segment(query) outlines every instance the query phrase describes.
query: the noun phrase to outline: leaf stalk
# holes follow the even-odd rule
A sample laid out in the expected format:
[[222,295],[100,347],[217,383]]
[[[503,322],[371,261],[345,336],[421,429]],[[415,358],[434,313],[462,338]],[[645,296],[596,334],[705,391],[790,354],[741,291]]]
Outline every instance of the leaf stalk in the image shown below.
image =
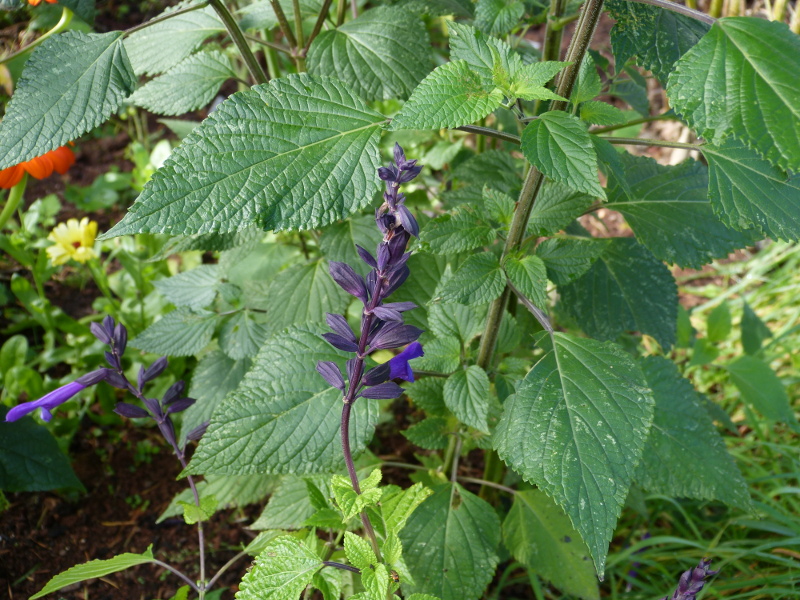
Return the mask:
[[223,22],[229,34],[240,53],[251,76],[258,84],[264,84],[268,82],[268,77],[264,71],[251,50],[243,32],[222,0],[209,0],[209,3]]

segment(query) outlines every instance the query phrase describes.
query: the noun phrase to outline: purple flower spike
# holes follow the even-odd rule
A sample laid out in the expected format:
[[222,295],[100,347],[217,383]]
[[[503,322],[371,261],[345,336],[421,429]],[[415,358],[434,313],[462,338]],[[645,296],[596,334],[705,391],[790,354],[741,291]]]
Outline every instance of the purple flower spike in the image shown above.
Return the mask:
[[325,340],[335,348],[347,352],[355,352],[359,349],[356,343],[340,335],[332,333],[326,333],[321,335]]
[[167,414],[173,414],[184,411],[194,404],[196,403],[196,399],[186,397],[177,400],[170,404],[167,409]]
[[330,275],[339,286],[346,292],[360,299],[365,305],[368,301],[368,294],[366,284],[363,278],[354,271],[350,266],[345,263],[330,261]]
[[316,369],[320,375],[324,378],[327,383],[343,392],[345,388],[344,381],[340,371],[337,365],[330,361],[319,361],[317,364]]
[[405,391],[400,386],[393,382],[386,382],[364,390],[360,395],[365,398],[381,400],[382,399],[394,399],[399,397]]
[[388,362],[371,369],[364,375],[363,382],[366,386],[374,386],[387,381],[390,379],[390,367]]
[[419,342],[413,342],[405,349],[400,353],[388,361],[390,371],[389,376],[390,379],[402,379],[410,382],[414,382],[414,375],[408,361],[425,355],[424,354],[422,346]]
[[396,323],[391,323],[379,331],[371,343],[371,349],[389,349],[403,346],[417,340],[417,339],[424,332],[415,326]]
[[100,323],[94,322],[90,324],[90,330],[93,335],[104,344],[109,344],[111,341],[111,336],[106,330]]
[[50,421],[52,417],[51,411],[62,404],[66,402],[79,392],[86,388],[86,386],[76,381],[67,384],[47,394],[38,400],[24,403],[13,408],[6,414],[6,422],[13,422],[33,412],[37,409],[41,409],[40,415],[43,420]]
[[373,312],[378,318],[385,321],[403,322],[403,317],[400,312],[390,308],[382,306],[374,308]]
[[419,226],[415,217],[405,205],[398,206],[398,212],[401,218],[401,223],[405,230],[413,236],[415,237],[419,237]]
[[370,252],[365,249],[359,245],[356,245],[357,252],[362,259],[366,264],[372,268],[377,268],[377,263],[375,259]]
[[151,416],[146,410],[138,406],[129,403],[119,402],[114,409],[114,412],[119,415],[126,418],[147,418]]
[[677,589],[672,596],[665,597],[661,600],[696,600],[696,595],[703,589],[706,578],[716,575],[719,571],[711,571],[709,568],[711,561],[708,559],[702,559],[697,567],[687,570],[681,575]]
[[326,313],[326,322],[336,334],[354,343],[357,341],[355,336],[345,318],[339,314]]

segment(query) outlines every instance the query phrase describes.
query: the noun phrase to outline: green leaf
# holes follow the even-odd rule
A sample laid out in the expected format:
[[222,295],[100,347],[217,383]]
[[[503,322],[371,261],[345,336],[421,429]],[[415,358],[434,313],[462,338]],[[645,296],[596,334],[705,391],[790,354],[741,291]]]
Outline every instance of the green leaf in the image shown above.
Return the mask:
[[740,230],[755,226],[774,239],[800,240],[800,174],[790,176],[773,166],[739,141],[730,138],[718,145],[704,144],[701,149],[709,164],[709,195],[712,204],[720,219],[729,226]]
[[191,356],[203,350],[210,342],[218,319],[216,313],[204,311],[200,312],[194,312],[187,308],[181,307],[164,316],[129,342],[130,346],[147,352],[172,356]]
[[609,95],[622,99],[626,103],[643,117],[650,117],[650,106],[648,92],[645,86],[630,78],[623,78],[615,81],[609,89]]
[[708,364],[714,361],[719,355],[719,351],[716,346],[711,343],[707,338],[698,338],[694,340],[692,356],[689,366],[696,366]]
[[255,356],[267,337],[267,325],[256,321],[250,311],[244,310],[236,313],[228,318],[224,323],[219,334],[219,340],[220,349],[229,357],[235,360],[239,360]]
[[307,586],[311,583],[313,576],[323,565],[321,559],[300,540],[291,536],[283,536],[273,539],[257,558],[254,564],[241,581],[236,596],[237,600],[296,600]]
[[[125,39],[125,47],[131,57],[134,71],[138,75],[151,75],[165,72],[177,65],[198,48],[208,38],[226,31],[223,24],[212,7],[203,8],[172,17],[144,28],[133,33]],[[159,17],[167,15],[177,10],[190,6],[194,2],[186,1],[166,9]]]
[[710,342],[719,342],[725,340],[731,332],[732,326],[732,319],[728,302],[724,302],[712,310],[708,317],[707,324],[707,337]]
[[668,268],[644,247],[631,238],[611,238],[603,253],[586,274],[576,281],[559,288],[563,305],[588,335],[602,340],[613,340],[626,331],[636,331],[654,337],[665,350],[676,342],[677,314],[677,290],[674,278]]
[[75,15],[91,26],[94,22],[96,11],[95,4],[95,0],[58,0],[59,5],[69,8]]
[[195,309],[205,308],[214,301],[217,294],[217,286],[221,281],[221,276],[218,265],[201,265],[193,269],[178,274],[171,277],[153,282],[154,288],[175,306],[183,306]]
[[495,239],[495,230],[481,219],[480,215],[472,207],[463,206],[454,211],[431,220],[423,228],[420,234],[420,240],[427,244],[426,249],[435,254],[454,254],[490,245]]
[[263,294],[265,302],[262,306],[266,308],[269,325],[273,331],[297,324],[323,323],[325,319],[325,313],[343,313],[350,301],[350,297],[330,277],[327,261],[321,260],[305,265],[295,265],[278,274]]
[[445,404],[463,423],[485,433],[490,432],[487,419],[489,411],[490,395],[490,381],[485,371],[477,365],[473,365],[464,370],[458,370],[446,380],[443,392]]
[[536,247],[536,254],[544,263],[546,267],[548,278],[558,285],[565,285],[577,279],[587,273],[594,263],[606,250],[609,241],[603,239],[581,238],[552,238],[543,241]]
[[[434,326],[444,337],[438,337],[424,344],[425,355],[415,361],[415,367],[419,369],[428,370],[444,374],[453,372],[460,366],[462,348],[458,337],[454,337],[461,329],[461,324],[467,323],[468,328],[474,325],[468,308],[461,305],[451,305],[443,306],[436,305],[431,307]],[[445,329],[449,333],[443,333]]]
[[746,301],[743,301],[743,315],[741,321],[741,341],[746,354],[751,355],[757,354],[760,350],[765,339],[772,337],[772,333],[765,323],[756,314]]
[[376,226],[374,215],[355,215],[346,221],[334,224],[323,230],[320,240],[320,251],[327,260],[347,263],[362,274],[366,275],[368,268],[357,253],[355,246],[357,244],[371,252],[375,251],[376,247],[382,236]]
[[665,83],[676,62],[700,40],[709,30],[709,25],[693,18],[653,6],[632,3],[621,0],[609,0],[606,6],[616,22],[611,31],[611,40],[616,64],[621,68],[632,56],[637,55],[639,65],[651,71],[661,82]]
[[219,350],[214,350],[204,355],[193,371],[188,395],[198,401],[182,413],[181,428],[181,439],[185,440],[187,434],[195,428],[205,422],[210,420],[214,411],[228,393],[237,387],[251,366],[251,360],[233,360]]
[[733,382],[740,390],[743,400],[761,414],[771,420],[788,424],[796,431],[800,430],[784,385],[768,364],[761,360],[752,356],[743,356],[724,366],[729,373]]
[[[508,195],[485,186],[482,192],[483,210],[489,218],[491,220],[505,226],[509,226],[513,218],[515,207],[515,201]],[[540,199],[538,198],[537,205]]]
[[493,508],[488,503],[456,484],[447,484],[439,487],[411,514],[406,525],[400,533],[405,559],[415,583],[403,583],[404,594],[412,594],[421,590],[432,593],[443,600],[477,600],[493,577],[498,560],[497,550],[500,540],[500,522]]
[[25,492],[42,491],[63,488],[84,489],[75,474],[66,455],[59,449],[57,441],[43,425],[39,425],[31,418],[24,418],[15,422],[4,422],[8,408],[0,405],[0,463],[0,489],[9,492]]
[[472,70],[467,62],[462,60],[455,60],[436,68],[419,84],[401,110],[391,122],[390,130],[409,129],[426,129],[453,128],[472,123],[488,115],[501,105],[503,97],[499,90],[486,87],[479,74]]
[[599,136],[590,134],[591,139],[597,153],[599,165],[601,170],[610,181],[612,175],[620,187],[623,194],[630,200],[633,196],[632,191],[627,181],[627,179],[622,161],[622,153],[617,151],[611,143]]
[[508,398],[504,405],[505,411],[493,437],[498,454],[512,468],[537,486],[563,508],[587,545],[598,572],[602,574],[609,543],[636,470],[653,417],[653,399],[640,369],[620,346],[557,332],[549,340],[546,336],[540,342],[547,352],[518,386],[516,394]]
[[417,85],[429,72],[431,67],[430,42],[424,23],[419,17],[402,8],[395,6],[382,6],[365,11],[355,19],[340,26],[336,29],[322,32],[312,43],[307,57],[309,73],[313,75],[330,75],[347,84],[357,94],[368,101],[408,97]]
[[365,539],[351,532],[345,532],[344,543],[344,549],[349,563],[359,569],[367,569],[370,565],[374,565],[378,563],[377,558],[369,542]]
[[[360,494],[356,493],[349,478],[341,475],[334,475],[331,481],[331,489],[333,493],[337,504],[343,515],[345,522],[363,511],[369,506],[374,506],[380,499],[382,494],[381,490],[371,486],[365,481]],[[380,471],[376,469],[373,473],[378,472],[378,482],[380,479]]]
[[441,288],[440,295],[431,301],[441,301],[442,303],[483,304],[490,302],[501,295],[505,286],[505,278],[497,257],[491,251],[470,255],[454,274],[452,278]]
[[519,163],[507,152],[496,150],[490,150],[469,158],[460,164],[453,172],[453,178],[464,184],[476,184],[481,191],[487,186],[509,195],[515,196],[521,187],[522,183],[519,172],[520,172]]
[[651,493],[705,500],[715,499],[749,511],[752,507],[747,484],[726,447],[725,443],[701,403],[701,397],[688,380],[682,377],[674,363],[662,357],[651,356],[639,361],[655,399],[654,422],[636,476],[636,481]]
[[[242,7],[237,13],[242,16],[238,25],[243,29],[272,29],[280,25],[269,0],[257,0],[252,3]],[[299,3],[301,19],[305,20],[311,18],[315,19],[322,9],[322,0],[300,0]],[[294,22],[293,0],[278,0],[289,22]]]
[[315,228],[343,218],[369,203],[378,185],[377,169],[380,163],[377,144],[384,117],[371,109],[344,84],[330,78],[315,78],[302,74],[289,76],[233,95],[186,138],[156,173],[127,214],[106,236],[144,232],[182,234],[237,231],[254,225],[266,229]]
[[503,541],[516,560],[522,562],[526,567],[549,581],[562,592],[587,600],[599,600],[598,582],[592,564],[588,559],[590,553],[562,510],[542,492],[533,489],[515,493],[512,507],[503,523]]
[[785,170],[800,171],[800,104],[796,100],[800,93],[800,40],[783,22],[737,17],[718,20],[712,28],[677,64],[668,81],[667,92],[675,112],[684,117],[702,138],[717,143],[731,133],[772,163]]
[[725,258],[732,252],[755,242],[758,237],[753,231],[740,232],[725,226],[714,213],[708,197],[708,175],[706,167],[697,161],[689,160],[675,166],[662,166],[649,157],[636,157],[626,153],[621,158],[629,192],[621,185],[613,173],[609,178],[608,193],[609,207],[622,213],[640,241],[658,258],[671,264],[698,269],[715,258]]
[[[216,501],[215,509],[224,510],[236,507],[240,507],[259,502],[274,490],[276,483],[280,478],[276,476],[210,476],[195,485],[202,500],[206,497],[213,497]],[[191,489],[185,489],[175,496],[165,510],[158,518],[157,523],[163,522],[167,518],[181,514],[182,510],[180,502],[193,504],[194,498]]]
[[385,524],[387,531],[394,532],[401,531],[405,526],[408,519],[421,503],[433,493],[432,490],[424,486],[420,483],[416,483],[410,487],[392,494],[384,494],[381,503],[381,514]]
[[521,60],[505,42],[482,31],[472,26],[454,21],[448,21],[447,24],[450,35],[449,41],[450,47],[450,57],[452,61],[462,60],[467,62],[474,71],[479,74],[485,85],[491,86],[493,81],[493,73],[495,69],[495,59],[499,58],[502,69],[510,74],[514,69],[511,65],[521,65]]
[[570,100],[575,106],[591,100],[599,95],[602,91],[603,84],[597,72],[596,66],[591,54],[587,53],[582,60],[576,84]]
[[618,108],[605,102],[595,101],[585,101],[580,106],[580,116],[581,120],[597,125],[608,126],[623,124],[628,121],[628,117],[625,112]]
[[[229,394],[217,410],[189,465],[189,472],[231,474],[274,473],[278,474],[334,472],[342,466],[340,432],[341,392],[327,385],[314,369],[319,360],[342,362],[350,356],[332,348],[320,337],[320,331],[302,327],[292,327],[267,342],[254,360],[253,367],[236,390]],[[354,405],[351,420],[351,443],[354,453],[359,453],[372,436],[378,413],[377,403],[359,402]]]
[[[439,304],[429,304],[428,322],[429,330],[435,337],[442,338],[453,337],[459,339],[465,347],[475,337],[480,334],[485,323],[486,305],[480,306],[470,306],[454,303],[445,305]],[[453,276],[448,266],[434,293],[435,297],[441,295],[442,288],[447,285],[449,281]]]
[[526,256],[520,259],[509,255],[504,262],[503,267],[512,285],[537,306],[543,309],[547,307],[547,272],[544,263],[539,256]]
[[220,51],[209,51],[191,55],[161,76],[157,77],[140,88],[128,99],[132,103],[160,115],[179,115],[197,110],[210,104],[225,81],[235,76],[228,57]]
[[383,564],[378,563],[369,566],[361,571],[361,579],[364,587],[372,600],[384,600],[387,595],[389,584],[389,575],[387,567]]
[[547,180],[542,186],[533,207],[528,225],[528,231],[532,234],[543,236],[553,235],[564,228],[581,215],[596,201],[594,197],[574,190],[563,184]]
[[447,419],[440,417],[428,417],[423,420],[409,427],[400,433],[412,443],[422,448],[429,450],[442,450],[447,448],[449,441],[447,423]]
[[597,157],[585,126],[578,118],[563,111],[550,111],[543,114],[524,129],[522,136],[522,151],[526,158],[546,176],[567,185],[573,189],[596,197],[605,198],[605,193],[599,184],[597,172]]
[[[271,495],[266,506],[258,518],[249,528],[257,530],[286,529],[299,529],[304,526],[305,521],[315,513],[315,509],[312,505],[309,497],[306,479],[295,476],[283,476]],[[329,476],[312,476],[306,478],[313,482],[319,489],[324,489],[323,493],[327,493]]]
[[528,64],[516,68],[510,75],[510,84],[507,95],[513,99],[517,98],[529,101],[534,100],[565,100],[560,96],[554,93],[544,86],[569,63],[554,61],[546,61]]
[[100,577],[143,564],[154,562],[151,545],[143,554],[125,553],[106,560],[94,560],[71,568],[66,571],[55,576],[46,584],[42,590],[31,596],[29,600],[34,600],[53,592],[76,583]]
[[212,495],[201,497],[200,506],[190,502],[180,500],[176,503],[183,509],[183,514],[186,524],[190,525],[209,520],[213,515],[217,506],[217,499]]
[[0,169],[11,167],[64,145],[106,121],[112,113],[116,112],[135,87],[135,78],[122,42],[123,32],[113,32],[102,34],[70,31],[49,37],[34,51],[27,63],[0,125]]
[[[446,380],[444,378],[430,377],[425,377],[410,384],[405,390],[407,396],[413,401],[415,405],[424,410],[426,414],[443,417],[448,415],[448,411],[444,402],[443,389]],[[426,356],[429,350],[430,343],[425,345]],[[460,348],[455,352],[460,353]],[[455,344],[459,346],[457,339]]]
[[523,3],[517,0],[478,0],[475,12],[475,27],[487,34],[502,36],[510,32],[519,22],[525,11],[525,7]]

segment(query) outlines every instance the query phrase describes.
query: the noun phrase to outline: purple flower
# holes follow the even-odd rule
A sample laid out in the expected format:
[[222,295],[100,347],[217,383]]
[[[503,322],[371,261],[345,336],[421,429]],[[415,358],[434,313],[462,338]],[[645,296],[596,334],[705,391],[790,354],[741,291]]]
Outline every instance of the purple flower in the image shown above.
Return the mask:
[[424,354],[422,346],[419,342],[413,342],[400,353],[388,361],[390,370],[389,375],[389,379],[402,379],[410,382],[414,382],[414,375],[408,361],[423,356]]
[[74,381],[58,388],[37,400],[24,403],[16,406],[9,411],[6,416],[6,422],[13,422],[33,412],[37,409],[41,409],[40,415],[43,420],[50,421],[52,417],[52,410],[69,400],[78,393],[88,387],[78,381]]
[[709,570],[711,561],[708,559],[702,559],[697,567],[685,571],[681,576],[676,590],[672,596],[665,597],[661,600],[696,600],[696,596],[703,588],[705,583],[705,579],[717,574],[719,572]]

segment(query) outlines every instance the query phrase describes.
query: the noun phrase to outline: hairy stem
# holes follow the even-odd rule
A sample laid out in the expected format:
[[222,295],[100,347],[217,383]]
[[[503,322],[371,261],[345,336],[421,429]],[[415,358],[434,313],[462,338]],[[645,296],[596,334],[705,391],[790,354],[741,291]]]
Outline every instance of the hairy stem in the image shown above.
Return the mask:
[[291,57],[292,51],[289,47],[271,40],[265,40],[255,36],[247,34],[245,34],[245,38],[248,40],[266,47],[286,54]]
[[590,134],[597,134],[610,132],[636,125],[661,120],[678,120],[677,115],[671,114],[662,114],[654,116],[644,117],[632,120],[622,124],[600,127],[590,130]]
[[305,43],[300,5],[299,0],[292,0],[293,4],[296,44],[297,55],[295,57],[298,72],[305,72],[306,68],[304,51]]
[[244,34],[236,21],[222,0],[209,0],[209,3],[221,19],[244,61],[251,76],[256,83],[260,84],[264,84],[268,82],[268,78],[249,46]]
[[554,26],[558,20],[562,18],[566,7],[566,0],[551,0],[550,6],[547,18],[547,22],[542,50],[542,61],[556,61],[560,59],[563,31],[563,26],[554,30]]
[[489,128],[480,126],[467,125],[458,127],[456,129],[464,132],[473,133],[484,136],[496,138],[505,141],[519,145],[521,142],[520,137],[515,135]]
[[689,143],[677,142],[653,139],[630,138],[626,138],[606,136],[601,136],[601,138],[612,144],[619,145],[624,145],[653,146],[673,148],[681,148],[693,150],[700,150],[702,145]]
[[281,30],[289,46],[293,48],[297,48],[297,43],[286,16],[278,0],[270,0],[271,7],[272,7],[278,21]]
[[[716,18],[721,14],[722,0],[712,0],[711,8],[709,9],[710,15],[697,10],[691,7],[678,4],[669,0],[627,0],[629,1],[652,5],[670,11],[678,13],[712,25],[716,22]],[[718,8],[714,7],[718,4]]]
[[333,0],[324,0],[323,4],[314,27],[303,49],[302,54],[305,58],[312,42],[320,32],[330,9]]

